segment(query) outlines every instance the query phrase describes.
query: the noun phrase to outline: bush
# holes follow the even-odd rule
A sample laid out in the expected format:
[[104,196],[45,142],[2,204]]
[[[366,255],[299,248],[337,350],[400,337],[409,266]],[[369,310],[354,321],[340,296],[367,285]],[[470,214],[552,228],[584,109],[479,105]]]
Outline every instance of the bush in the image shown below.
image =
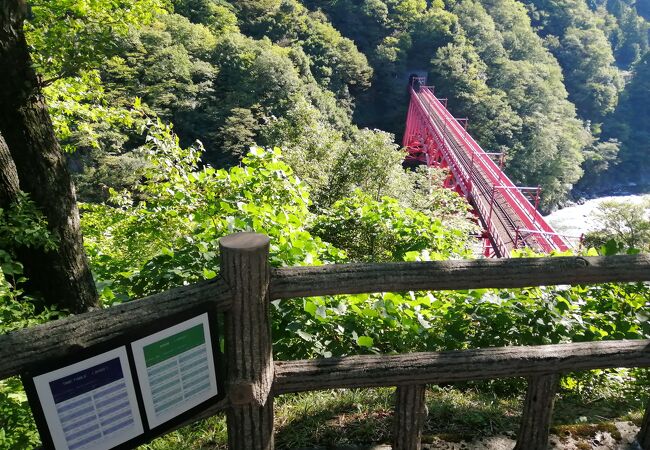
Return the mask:
[[[26,194],[21,194],[15,202],[7,209],[0,209],[0,334],[4,334],[21,328],[52,320],[65,313],[49,308],[38,299],[25,293],[23,288],[27,280],[24,276],[22,264],[16,260],[15,251],[22,247],[55,248],[53,238],[47,230],[46,221]],[[17,377],[0,380],[0,448],[17,449],[30,448],[39,444],[39,438],[21,382]]]
[[469,235],[461,230],[445,227],[439,219],[434,219],[423,213],[402,207],[397,200],[389,197],[383,197],[378,201],[372,199],[369,195],[357,189],[352,196],[336,202],[327,213],[319,216],[311,228],[312,233],[337,247],[345,250],[352,261],[378,262],[391,261],[404,261],[409,253],[419,254],[426,251],[432,259],[445,259],[471,256],[470,247],[471,243]]

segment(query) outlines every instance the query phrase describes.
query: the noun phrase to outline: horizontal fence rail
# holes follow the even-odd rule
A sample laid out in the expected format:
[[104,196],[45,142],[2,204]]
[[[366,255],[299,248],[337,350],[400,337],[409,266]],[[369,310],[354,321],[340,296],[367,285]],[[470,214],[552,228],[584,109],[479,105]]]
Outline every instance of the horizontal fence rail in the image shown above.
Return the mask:
[[162,319],[176,316],[192,309],[201,304],[212,303],[219,312],[229,310],[232,293],[228,285],[220,278],[173,289],[137,300],[126,302],[109,308],[96,310],[20,330],[0,336],[0,380],[31,369],[42,361],[65,357],[79,350],[103,343]]
[[270,298],[275,299],[342,294],[381,292],[439,290],[459,290],[485,288],[514,288],[547,285],[645,281],[650,278],[650,254],[600,257],[562,257],[462,260],[372,264],[342,264],[305,267],[282,268],[273,270],[270,288]]
[[[545,285],[644,281],[650,277],[650,254],[600,257],[567,257],[466,260],[373,264],[350,264],[272,269],[270,284],[270,299],[283,299],[310,296],[416,290],[451,290],[489,288],[512,288]],[[107,308],[65,318],[0,336],[0,379],[17,374],[44,359],[61,357],[73,351],[103,342],[147,324],[188,311],[200,304],[210,302],[221,312],[229,310],[233,292],[221,278],[216,278]],[[21,349],[20,355],[15,353],[16,347]]]
[[554,373],[563,373],[600,368],[650,367],[650,340],[609,341],[532,346],[520,346],[439,352],[422,352],[398,355],[378,355],[275,362],[276,372],[275,390],[276,394],[339,388],[364,388],[419,384],[433,384],[513,377],[526,377]]
[[[311,296],[417,290],[461,290],[479,288],[514,288],[547,285],[650,281],[650,255],[632,255],[601,257],[564,257],[333,265],[272,269],[268,265],[269,238],[260,234],[241,233],[221,238],[220,243],[222,260],[219,277],[101,310],[96,310],[0,336],[0,379],[29,371],[45,361],[69,356],[77,351],[105,343],[150,324],[190,312],[200,305],[209,305],[224,316],[226,375],[226,398],[195,414],[186,425],[226,409],[230,449],[273,449],[273,404],[275,395],[286,393],[337,388],[397,387],[393,446],[394,450],[418,450],[426,413],[424,392],[427,384],[510,377],[527,377],[528,387],[516,450],[542,450],[546,448],[554,398],[561,374],[572,371],[619,367],[650,367],[650,340],[590,342],[526,347],[509,347],[393,355],[375,355],[273,362],[269,312],[271,300]],[[650,410],[645,418],[639,441],[644,449],[650,450]]]

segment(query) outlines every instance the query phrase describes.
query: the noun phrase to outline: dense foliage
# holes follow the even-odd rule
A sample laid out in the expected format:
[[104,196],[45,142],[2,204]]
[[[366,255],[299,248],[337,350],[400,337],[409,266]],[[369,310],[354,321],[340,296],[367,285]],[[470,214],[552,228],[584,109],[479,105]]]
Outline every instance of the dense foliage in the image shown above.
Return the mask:
[[[58,318],[66,313],[43,304],[39,299],[25,293],[24,289],[27,280],[24,276],[22,264],[17,260],[16,253],[22,248],[31,248],[38,247],[48,249],[56,248],[41,213],[35,209],[33,202],[26,196],[22,196],[7,210],[0,209],[0,335],[5,333]],[[34,424],[26,396],[17,377],[0,380],[0,448],[17,449],[32,448],[40,442]]]
[[[142,179],[132,191],[113,192],[109,203],[83,205],[83,225],[87,250],[107,303],[139,297],[185,283],[213,277],[219,265],[217,238],[238,231],[263,232],[272,238],[271,263],[275,265],[299,265],[346,261],[357,256],[351,243],[368,239],[368,225],[378,225],[383,231],[371,251],[384,255],[383,260],[399,260],[406,252],[439,251],[441,256],[466,255],[471,238],[467,231],[443,226],[465,218],[467,206],[459,202],[442,216],[429,215],[400,206],[397,200],[386,197],[375,200],[358,191],[352,198],[338,202],[321,214],[311,212],[309,190],[284,161],[279,149],[267,150],[253,148],[242,160],[242,165],[226,170],[199,165],[202,149],[200,145],[183,149],[169,127],[158,121],[148,121],[146,143],[141,151],[148,163],[142,174]],[[360,221],[358,226],[339,227],[333,220]],[[347,241],[347,252],[333,246],[339,239]],[[441,194],[454,202],[457,194],[441,190]],[[345,205],[354,202],[352,210],[345,210]]]
[[282,146],[293,168],[314,190],[314,196],[330,205],[343,197],[326,198],[342,164],[341,155],[368,157],[358,150],[368,139],[381,148],[391,147],[390,138],[362,134],[352,122],[401,135],[408,98],[406,86],[410,73],[426,73],[440,95],[449,97],[452,113],[470,118],[470,129],[487,150],[507,152],[506,169],[516,183],[544,187],[543,207],[550,208],[562,202],[577,182],[581,191],[607,190],[615,183],[646,181],[647,169],[637,163],[647,160],[646,131],[649,119],[641,112],[646,102],[648,31],[642,5],[626,0],[501,0],[494,2],[463,0],[425,2],[421,0],[309,1],[292,0],[236,2],[221,0],[175,0],[169,3],[149,0],[131,8],[128,1],[98,6],[84,0],[59,0],[46,4],[35,1],[29,30],[37,65],[44,73],[57,129],[66,148],[77,151],[72,157],[84,200],[106,199],[107,187],[126,187],[134,182],[132,169],[143,162],[132,153],[143,142],[133,129],[127,108],[137,96],[147,111],[173,123],[184,146],[200,138],[207,150],[204,159],[219,167],[236,163],[250,145]]
[[[506,150],[509,156],[508,173],[517,182],[544,186],[547,208],[561,201],[581,175],[578,166],[582,163],[585,176],[579,187],[581,191],[610,189],[612,184],[627,181],[644,182],[646,172],[634,170],[633,161],[647,160],[647,149],[640,136],[621,142],[623,136],[616,132],[601,133],[602,129],[628,125],[631,129],[648,130],[649,123],[643,115],[637,122],[614,113],[621,95],[628,99],[625,78],[629,87],[648,78],[637,69],[648,50],[648,24],[643,17],[644,2],[621,0],[535,0],[490,2],[467,0],[438,2],[382,0],[360,2],[342,0],[328,2],[306,1],[311,8],[324,10],[336,26],[347,36],[351,37],[368,58],[375,71],[370,90],[358,98],[357,121],[398,133],[408,99],[402,87],[409,73],[428,73],[430,84],[434,84],[443,97],[450,97],[450,107],[456,115],[470,117],[470,128],[484,147],[494,151]],[[633,97],[634,108],[644,106],[643,94]]]
[[[104,307],[218,275],[218,238],[237,231],[258,231],[271,235],[271,262],[274,266],[353,262],[435,260],[471,257],[479,228],[462,197],[439,187],[447,173],[434,169],[403,170],[404,151],[394,142],[404,126],[409,75],[426,74],[455,115],[470,117],[470,130],[486,150],[507,153],[506,170],[516,183],[543,186],[545,209],[563,203],[577,182],[580,190],[605,190],[615,183],[649,181],[650,79],[647,2],[628,0],[245,0],[114,0],[33,0],[27,29],[33,62],[41,77],[56,132],[67,154],[82,201],[84,241]],[[648,337],[650,287],[644,284],[610,285],[541,287],[528,289],[390,293],[298,299],[273,302],[273,332],[276,357],[286,358]],[[0,334],[63,315],[32,294],[15,253],[26,247],[53,248],[42,216],[25,195],[10,208],[0,211]],[[27,448],[39,442],[18,379],[0,381],[0,447]],[[588,238],[593,245],[613,253],[633,247],[647,250],[648,224],[641,211],[610,205],[601,230]]]
[[[219,236],[238,231],[262,231],[272,236],[271,263],[277,266],[359,261],[406,261],[469,257],[471,238],[466,231],[444,226],[448,219],[405,208],[389,197],[375,199],[361,191],[333,204],[326,212],[317,215],[309,211],[309,191],[283,160],[280,150],[251,149],[239,166],[226,171],[199,167],[200,147],[182,149],[170,129],[159,122],[149,122],[145,155],[150,164],[133,196],[115,193],[110,204],[85,206],[84,229],[93,268],[99,276],[105,304],[157,292],[179,284],[213,277],[219,261],[216,243]],[[647,337],[648,286],[637,284],[569,288],[565,286],[509,290],[480,290],[434,293],[420,292],[324,297],[274,302],[273,332],[276,357],[289,359],[321,355],[340,355],[363,352],[390,352],[632,338]],[[454,214],[463,216],[462,208]],[[134,201],[135,196],[147,201]]]
[[649,337],[647,295],[649,289],[641,284],[625,286],[607,285],[592,287],[574,287],[538,288],[515,290],[478,290],[441,293],[412,292],[407,294],[389,293],[341,297],[333,297],[306,299],[302,301],[302,311],[296,307],[300,301],[292,300],[293,304],[278,304],[276,313],[278,317],[274,323],[275,353],[281,358],[324,356],[359,353],[359,347],[365,347],[365,352],[382,353],[460,349],[512,345],[535,345],[568,342]]
[[586,244],[597,248],[603,246],[612,253],[621,252],[650,252],[650,196],[640,197],[638,203],[610,200],[601,203],[594,214],[596,228],[585,235]]
[[617,108],[603,127],[603,134],[606,138],[618,140],[620,144],[620,150],[619,157],[614,161],[615,167],[607,175],[617,181],[627,183],[634,182],[644,185],[648,185],[650,178],[650,125],[650,53],[646,53],[633,67],[633,75],[622,95]]

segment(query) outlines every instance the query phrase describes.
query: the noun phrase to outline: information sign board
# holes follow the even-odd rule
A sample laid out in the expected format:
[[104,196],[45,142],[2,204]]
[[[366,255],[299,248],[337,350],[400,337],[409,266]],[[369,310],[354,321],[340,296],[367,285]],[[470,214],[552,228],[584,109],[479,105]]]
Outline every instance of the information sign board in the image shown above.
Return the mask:
[[150,427],[154,428],[217,395],[218,388],[207,314],[203,314],[132,343],[131,345],[147,418]]
[[33,381],[45,416],[54,448],[70,450],[109,450],[142,434],[143,428],[128,360],[126,348],[123,346],[118,348],[48,373],[35,377]]
[[218,357],[218,340],[215,312],[207,305],[178,316],[141,327],[137,331],[80,351],[61,360],[49,361],[38,371],[23,374],[22,379],[45,449],[62,450],[106,450],[135,448],[183,422],[224,396]]

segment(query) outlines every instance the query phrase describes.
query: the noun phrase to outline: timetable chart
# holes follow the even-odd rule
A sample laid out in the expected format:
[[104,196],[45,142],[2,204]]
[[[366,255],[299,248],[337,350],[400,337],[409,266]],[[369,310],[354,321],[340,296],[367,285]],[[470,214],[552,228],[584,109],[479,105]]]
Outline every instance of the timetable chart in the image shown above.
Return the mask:
[[63,370],[68,373],[58,375],[54,372],[35,378],[35,384],[40,396],[45,398],[43,405],[56,449],[79,450],[94,450],[111,448],[143,432],[142,426],[131,380],[125,376],[126,353],[123,347],[123,355],[117,354],[100,361],[78,363],[76,368],[71,366]]
[[210,386],[210,376],[206,354],[206,349],[202,325],[197,325],[191,329],[170,338],[161,343],[152,344],[144,348],[147,368],[155,410],[158,415],[184,401],[209,390]]
[[207,315],[195,318],[133,344],[134,356],[139,375],[148,420],[152,428],[199,404],[217,394],[216,380],[207,320]]
[[103,436],[112,434],[134,426],[134,419],[126,390],[126,386],[119,359],[115,358],[109,361],[61,379],[49,382],[69,450],[83,449],[93,442],[102,439]]

